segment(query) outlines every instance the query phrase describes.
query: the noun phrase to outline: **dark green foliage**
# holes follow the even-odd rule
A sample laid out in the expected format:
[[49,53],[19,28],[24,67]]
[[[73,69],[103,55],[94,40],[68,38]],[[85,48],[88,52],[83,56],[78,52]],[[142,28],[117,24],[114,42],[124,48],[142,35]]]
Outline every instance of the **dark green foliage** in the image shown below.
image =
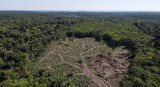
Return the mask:
[[160,49],[160,36],[156,36],[155,42],[155,46],[156,48]]

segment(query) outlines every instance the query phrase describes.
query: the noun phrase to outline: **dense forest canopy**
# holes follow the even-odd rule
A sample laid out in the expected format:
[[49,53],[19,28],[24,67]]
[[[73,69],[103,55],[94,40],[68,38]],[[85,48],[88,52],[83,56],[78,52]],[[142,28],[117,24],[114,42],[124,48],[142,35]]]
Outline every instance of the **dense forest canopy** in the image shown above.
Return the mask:
[[[120,46],[125,46],[130,52],[132,61],[128,72],[125,76],[123,80],[121,81],[120,86],[125,87],[159,87],[160,83],[160,21],[160,13],[156,12],[49,12],[27,11],[1,11],[0,14],[0,86],[4,87],[19,86],[23,86],[54,87],[71,87],[77,86],[69,80],[67,76],[61,76],[58,78],[51,78],[43,74],[43,70],[35,71],[28,69],[28,64],[31,63],[37,62],[40,58],[48,45],[52,42],[69,37],[83,38],[90,37],[94,38],[98,41],[103,41],[107,43],[110,47],[114,48]],[[83,82],[81,86],[83,87]]]

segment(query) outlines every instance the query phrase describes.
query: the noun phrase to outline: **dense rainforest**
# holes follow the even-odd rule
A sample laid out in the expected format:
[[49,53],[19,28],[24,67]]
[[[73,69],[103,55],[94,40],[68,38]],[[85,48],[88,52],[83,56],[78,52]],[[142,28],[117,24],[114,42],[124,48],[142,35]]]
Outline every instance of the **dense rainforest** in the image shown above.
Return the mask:
[[54,87],[86,87],[86,85],[82,83],[76,84],[69,77],[73,75],[61,76],[56,77],[58,78],[50,78],[49,79],[50,75],[45,75],[44,70],[32,70],[30,64],[38,62],[45,51],[48,45],[52,42],[54,42],[67,37],[82,38],[89,38],[87,37],[95,38],[97,41],[106,43],[110,47],[113,49],[120,46],[125,46],[125,49],[129,50],[130,52],[131,65],[128,68],[128,72],[120,83],[119,87],[159,87],[160,83],[160,21],[160,13],[156,12],[52,12],[12,11],[1,11],[0,14],[0,87]]

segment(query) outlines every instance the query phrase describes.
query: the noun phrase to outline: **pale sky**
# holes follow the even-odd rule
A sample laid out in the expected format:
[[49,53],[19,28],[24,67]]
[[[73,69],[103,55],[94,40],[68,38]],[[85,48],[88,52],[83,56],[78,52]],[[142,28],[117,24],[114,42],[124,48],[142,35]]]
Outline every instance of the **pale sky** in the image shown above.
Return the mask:
[[160,11],[160,0],[0,0],[0,10],[45,10],[62,11]]

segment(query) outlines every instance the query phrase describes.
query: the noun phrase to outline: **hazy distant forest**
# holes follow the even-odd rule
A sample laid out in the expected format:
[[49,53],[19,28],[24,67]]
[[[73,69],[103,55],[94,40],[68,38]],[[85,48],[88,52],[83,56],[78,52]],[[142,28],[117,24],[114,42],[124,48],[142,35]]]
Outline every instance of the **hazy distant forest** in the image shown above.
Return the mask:
[[54,12],[10,11],[1,11],[0,14],[0,87],[108,87],[160,87],[160,13],[156,12],[87,12]]

